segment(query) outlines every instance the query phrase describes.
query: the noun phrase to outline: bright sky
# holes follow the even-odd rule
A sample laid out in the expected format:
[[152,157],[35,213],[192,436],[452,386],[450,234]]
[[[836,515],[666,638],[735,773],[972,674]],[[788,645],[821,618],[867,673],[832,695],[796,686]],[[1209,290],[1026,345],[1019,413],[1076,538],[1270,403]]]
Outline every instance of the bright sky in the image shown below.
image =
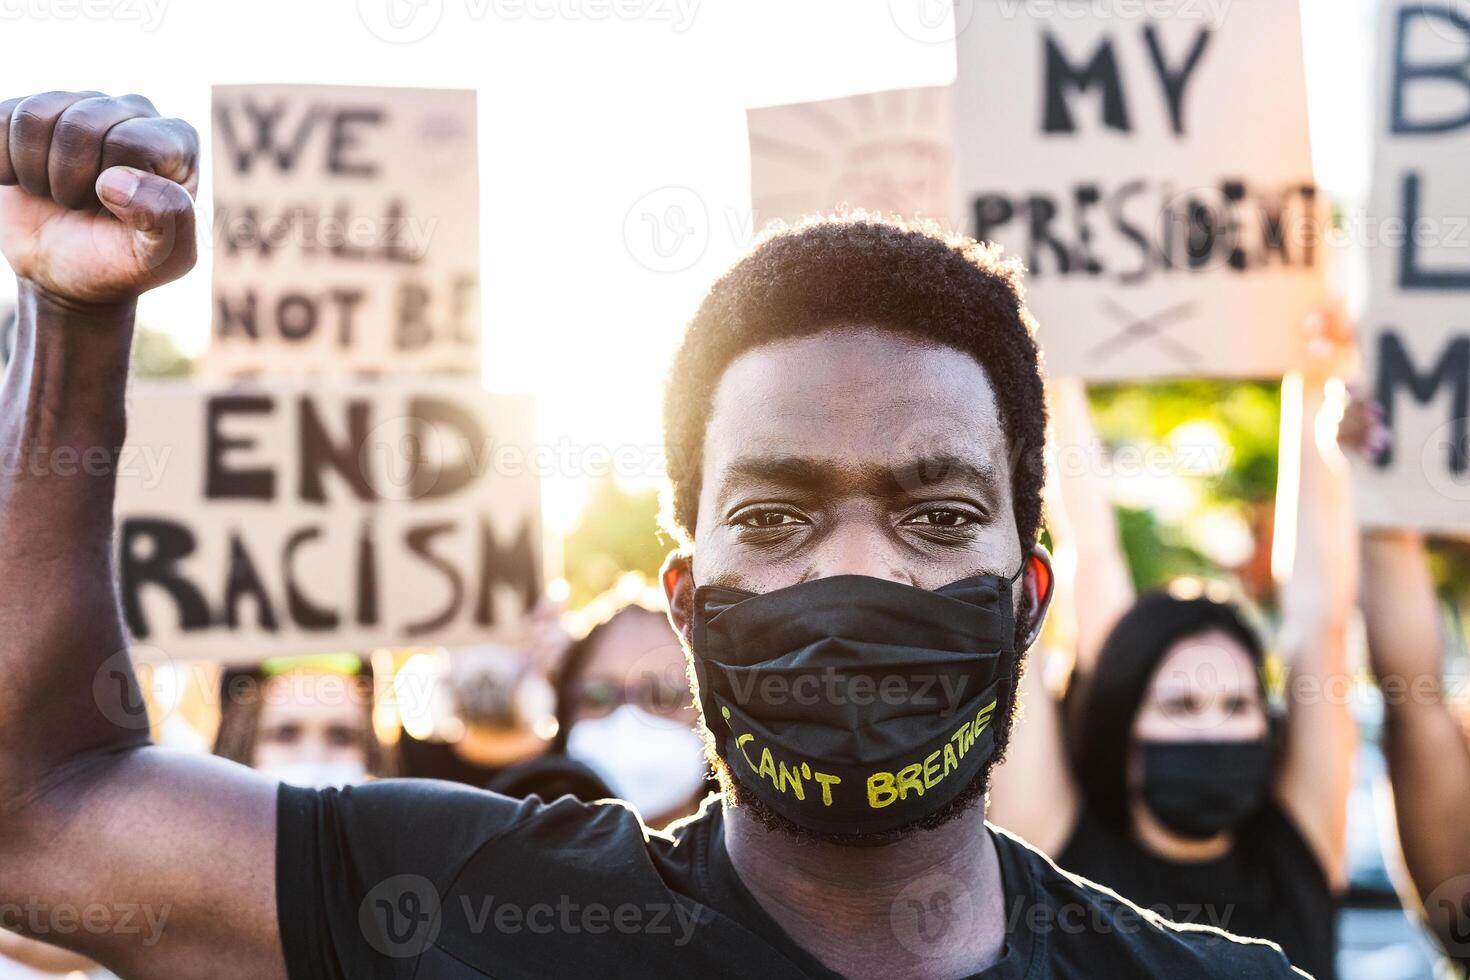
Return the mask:
[[[928,29],[944,0],[287,0],[0,0],[6,55],[0,62],[0,90],[7,96],[56,88],[143,92],[166,114],[186,117],[201,130],[206,153],[203,201],[209,201],[209,91],[212,84],[272,82],[465,87],[479,92],[484,333],[489,386],[537,394],[543,440],[578,445],[657,445],[660,386],[668,354],[708,283],[742,249],[750,224],[744,108],[952,81],[955,57],[942,29]],[[1360,202],[1368,177],[1371,0],[1302,0],[1314,141],[1319,181],[1335,201]],[[208,338],[210,257],[207,248],[193,274],[147,298],[141,318],[196,354]],[[669,257],[651,251],[647,231],[636,224],[650,196],[684,206],[691,232]],[[569,472],[546,486],[548,521],[567,528],[579,508],[587,480]],[[654,474],[623,474],[625,484],[643,483]]]

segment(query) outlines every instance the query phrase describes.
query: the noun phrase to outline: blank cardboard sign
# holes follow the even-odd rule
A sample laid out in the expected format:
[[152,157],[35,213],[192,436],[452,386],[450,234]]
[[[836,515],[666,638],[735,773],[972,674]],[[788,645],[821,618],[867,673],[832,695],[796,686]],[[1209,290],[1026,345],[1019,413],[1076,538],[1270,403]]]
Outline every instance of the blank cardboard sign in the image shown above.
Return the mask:
[[794,223],[804,215],[847,207],[935,220],[948,229],[955,226],[954,203],[951,91],[947,87],[925,87],[862,94],[844,98],[748,110],[754,226],[758,231],[774,218]]

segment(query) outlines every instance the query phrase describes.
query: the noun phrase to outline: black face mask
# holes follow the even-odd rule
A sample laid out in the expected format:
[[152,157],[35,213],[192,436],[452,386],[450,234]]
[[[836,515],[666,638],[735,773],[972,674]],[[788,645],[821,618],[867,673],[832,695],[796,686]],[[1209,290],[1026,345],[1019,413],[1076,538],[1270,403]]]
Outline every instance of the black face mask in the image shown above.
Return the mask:
[[1192,839],[1206,839],[1233,828],[1259,808],[1269,789],[1271,762],[1270,744],[1265,738],[1247,741],[1142,742],[1142,796],[1150,811],[1170,830]]
[[966,788],[995,755],[997,730],[1010,708],[1015,638],[1012,587],[1016,577],[977,576],[930,591],[871,577],[847,575],[819,579],[763,594],[714,586],[696,589],[692,640],[702,708],[720,754],[746,789],[798,826],[829,833],[870,833],[896,829],[937,811]]

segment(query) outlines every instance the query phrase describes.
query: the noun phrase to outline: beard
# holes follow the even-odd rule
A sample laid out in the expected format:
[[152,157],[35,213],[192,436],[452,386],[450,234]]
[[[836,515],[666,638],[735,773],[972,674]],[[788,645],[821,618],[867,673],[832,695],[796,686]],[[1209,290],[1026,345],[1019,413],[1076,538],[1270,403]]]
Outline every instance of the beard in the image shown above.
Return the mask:
[[[728,806],[738,808],[769,832],[780,833],[800,842],[822,842],[854,847],[872,847],[889,845],[946,825],[984,803],[989,792],[991,771],[1004,759],[1019,708],[1016,692],[1020,690],[1026,662],[1025,641],[1029,632],[1030,594],[1022,591],[1017,612],[1009,681],[1004,696],[1005,709],[995,712],[998,719],[994,755],[959,794],[934,812],[893,829],[877,832],[834,833],[807,828],[778,813],[756,794],[745,790],[744,784],[717,750],[716,739],[701,710],[699,732],[704,742],[706,759],[716,777]],[[700,705],[692,639],[687,628],[682,638],[686,654],[686,670],[696,705]],[[692,604],[685,621],[693,623]]]

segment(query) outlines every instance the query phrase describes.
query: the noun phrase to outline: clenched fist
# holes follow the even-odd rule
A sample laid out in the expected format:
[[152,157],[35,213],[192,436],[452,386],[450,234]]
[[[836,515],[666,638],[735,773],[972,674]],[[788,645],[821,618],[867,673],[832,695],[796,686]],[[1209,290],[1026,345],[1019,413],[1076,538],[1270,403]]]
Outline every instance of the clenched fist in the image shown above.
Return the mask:
[[18,276],[62,300],[91,304],[116,304],[180,276],[191,268],[196,258],[195,225],[192,197],[198,182],[198,140],[193,128],[181,120],[161,118],[148,100],[136,94],[112,98],[95,92],[52,92],[0,102],[0,249]]

